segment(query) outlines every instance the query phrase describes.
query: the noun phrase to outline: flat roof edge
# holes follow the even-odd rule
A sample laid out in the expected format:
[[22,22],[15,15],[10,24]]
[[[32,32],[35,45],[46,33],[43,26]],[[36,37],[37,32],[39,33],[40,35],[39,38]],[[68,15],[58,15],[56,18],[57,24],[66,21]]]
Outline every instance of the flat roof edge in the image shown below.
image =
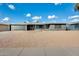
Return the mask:
[[[4,24],[1,23],[0,25],[39,25],[50,24],[76,24],[77,22],[68,23],[70,22],[66,23],[68,22],[64,23],[22,23],[10,24],[6,24],[2,23]],[[78,21],[78,23],[79,23],[79,22]]]

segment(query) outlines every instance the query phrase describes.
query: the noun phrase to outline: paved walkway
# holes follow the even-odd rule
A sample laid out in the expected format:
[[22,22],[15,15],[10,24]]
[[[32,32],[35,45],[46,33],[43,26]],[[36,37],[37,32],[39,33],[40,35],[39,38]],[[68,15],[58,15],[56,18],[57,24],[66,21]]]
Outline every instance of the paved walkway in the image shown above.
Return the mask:
[[79,56],[79,48],[0,48],[0,56]]

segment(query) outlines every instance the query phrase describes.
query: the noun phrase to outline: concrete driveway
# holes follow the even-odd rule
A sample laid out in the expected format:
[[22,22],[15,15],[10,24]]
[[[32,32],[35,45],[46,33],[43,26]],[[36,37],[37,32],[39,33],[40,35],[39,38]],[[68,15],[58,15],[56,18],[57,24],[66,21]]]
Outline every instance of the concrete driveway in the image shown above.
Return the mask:
[[0,55],[5,56],[79,56],[79,31],[9,31],[5,32],[0,32]]
[[0,56],[79,56],[79,48],[0,48]]

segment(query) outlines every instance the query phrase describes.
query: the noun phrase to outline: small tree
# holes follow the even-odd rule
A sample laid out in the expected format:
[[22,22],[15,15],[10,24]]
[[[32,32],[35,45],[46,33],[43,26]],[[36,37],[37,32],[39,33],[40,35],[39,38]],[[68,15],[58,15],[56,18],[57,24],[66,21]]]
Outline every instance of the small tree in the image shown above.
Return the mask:
[[79,11],[79,3],[76,3],[74,9],[75,11]]

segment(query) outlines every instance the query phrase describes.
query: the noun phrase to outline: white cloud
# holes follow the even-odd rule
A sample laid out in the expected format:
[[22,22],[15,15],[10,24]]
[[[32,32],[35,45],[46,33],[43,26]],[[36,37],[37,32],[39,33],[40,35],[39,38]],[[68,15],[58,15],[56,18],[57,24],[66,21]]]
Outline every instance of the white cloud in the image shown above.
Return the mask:
[[0,22],[1,23],[3,23],[2,19]]
[[7,21],[11,18],[7,17],[6,17],[2,20],[5,21]]
[[29,23],[29,21],[26,21],[26,23]]
[[68,19],[70,19],[79,18],[79,15],[75,15],[73,16],[69,16]]
[[74,19],[69,22],[79,22],[79,19]]
[[33,22],[38,23],[39,21],[42,17],[43,16],[34,16],[33,18],[32,16]]
[[32,21],[35,23],[36,23],[39,21],[37,20]]
[[79,15],[73,15],[75,16],[69,16],[68,18],[70,23],[71,22],[79,22]]
[[11,4],[9,4],[8,7],[13,10],[15,10],[15,6]]
[[6,18],[3,18],[1,22],[7,22],[11,19],[8,17],[4,17]]
[[47,23],[44,21],[42,21],[42,23]]
[[61,5],[61,3],[54,3],[54,5]]
[[27,17],[31,17],[31,13],[28,13],[24,15]]
[[58,18],[58,17],[54,15],[50,15],[49,14],[48,19],[53,19]]
[[38,20],[42,18],[42,16],[35,16],[31,18],[34,20]]

